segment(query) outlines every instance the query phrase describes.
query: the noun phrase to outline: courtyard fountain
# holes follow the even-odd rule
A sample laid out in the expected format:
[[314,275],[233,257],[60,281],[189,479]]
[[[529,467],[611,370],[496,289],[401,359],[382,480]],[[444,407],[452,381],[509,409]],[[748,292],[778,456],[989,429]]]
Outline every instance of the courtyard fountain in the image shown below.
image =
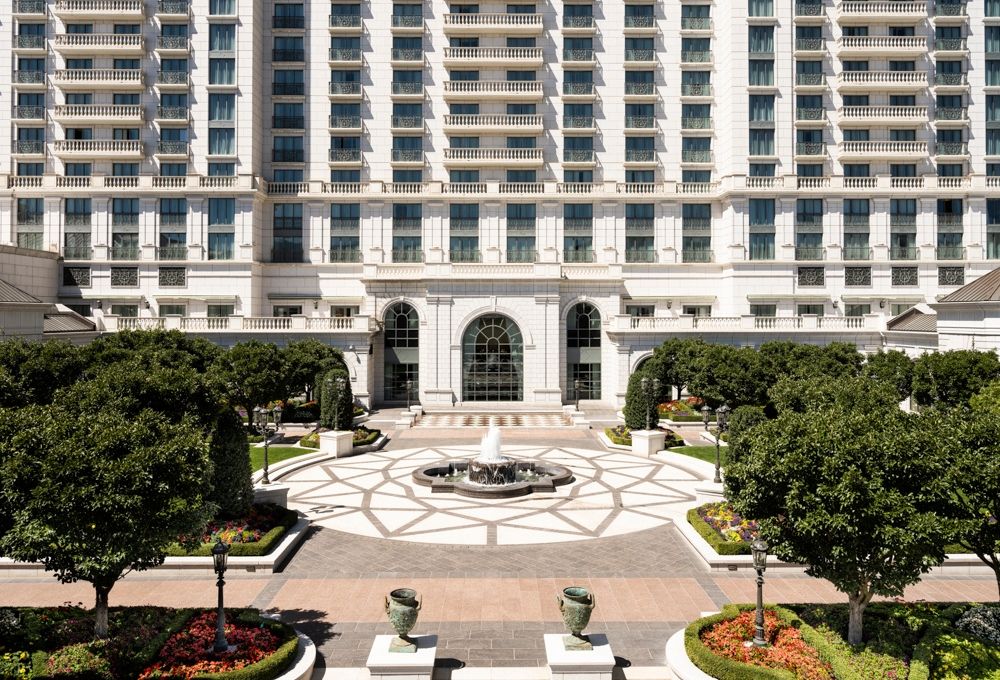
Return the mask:
[[465,496],[481,498],[507,498],[525,495],[535,492],[553,492],[557,486],[569,483],[573,478],[572,473],[568,468],[531,460],[519,460],[505,456],[501,453],[501,430],[492,423],[481,440],[479,454],[475,458],[449,461],[419,468],[411,475],[416,484],[430,487],[433,493],[454,493]]

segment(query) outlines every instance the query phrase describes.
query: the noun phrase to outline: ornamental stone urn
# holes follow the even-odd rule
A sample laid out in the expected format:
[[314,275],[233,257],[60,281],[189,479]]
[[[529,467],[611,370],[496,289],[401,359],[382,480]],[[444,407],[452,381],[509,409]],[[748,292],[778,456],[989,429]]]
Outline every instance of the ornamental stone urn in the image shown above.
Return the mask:
[[414,653],[418,650],[416,644],[408,635],[415,625],[422,603],[417,600],[417,594],[415,590],[408,588],[401,588],[391,591],[385,599],[385,609],[390,623],[398,635],[390,643],[389,651],[395,653]]
[[592,612],[596,605],[596,598],[586,587],[572,586],[563,589],[562,596],[556,595],[564,623],[572,635],[563,637],[564,647],[567,651],[591,651],[593,647],[588,637],[581,634],[588,625]]

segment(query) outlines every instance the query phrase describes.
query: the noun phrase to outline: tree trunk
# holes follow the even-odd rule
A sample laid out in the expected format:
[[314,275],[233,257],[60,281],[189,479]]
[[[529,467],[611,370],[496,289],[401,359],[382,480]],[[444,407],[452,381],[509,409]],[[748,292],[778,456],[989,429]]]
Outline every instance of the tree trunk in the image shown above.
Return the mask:
[[848,643],[853,646],[860,645],[863,641],[863,619],[864,611],[870,598],[865,592],[858,592],[849,594],[849,616]]
[[95,585],[96,596],[95,613],[95,636],[100,639],[106,639],[108,636],[108,598],[111,587],[108,587]]

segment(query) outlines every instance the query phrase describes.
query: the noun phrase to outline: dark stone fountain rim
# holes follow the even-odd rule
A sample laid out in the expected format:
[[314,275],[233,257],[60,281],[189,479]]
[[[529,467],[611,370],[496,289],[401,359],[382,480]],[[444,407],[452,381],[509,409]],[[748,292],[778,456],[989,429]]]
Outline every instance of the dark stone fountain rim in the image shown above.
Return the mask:
[[462,496],[476,498],[509,498],[523,496],[536,492],[554,492],[556,487],[570,483],[574,479],[571,471],[566,467],[544,463],[534,460],[517,459],[518,469],[524,469],[533,464],[534,470],[547,476],[533,482],[521,481],[509,485],[487,486],[467,483],[462,481],[455,482],[444,479],[450,467],[457,470],[467,469],[470,459],[452,459],[419,468],[412,473],[413,483],[431,488],[432,493],[454,493]]

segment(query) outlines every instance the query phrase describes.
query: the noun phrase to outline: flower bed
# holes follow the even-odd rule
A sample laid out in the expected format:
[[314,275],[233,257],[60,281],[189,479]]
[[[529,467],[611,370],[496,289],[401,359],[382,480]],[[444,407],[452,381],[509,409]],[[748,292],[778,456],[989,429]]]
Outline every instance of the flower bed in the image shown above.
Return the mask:
[[369,445],[375,443],[381,435],[381,431],[377,429],[370,429],[363,426],[359,426],[354,429],[353,440],[353,445],[356,447]]
[[291,628],[279,623],[262,620],[255,613],[251,616],[237,612],[227,612],[226,637],[232,651],[216,654],[210,651],[215,639],[216,612],[205,611],[192,616],[184,627],[167,639],[151,664],[140,673],[139,680],[162,678],[222,677],[261,680],[274,677],[288,667],[294,658],[298,640]]
[[[699,409],[704,406],[704,400],[698,397],[691,396],[680,399],[662,403],[657,406],[658,413],[661,418],[668,419],[674,422],[703,422],[703,417]],[[710,417],[711,422],[715,421],[714,412]]]
[[[753,605],[727,605],[721,613],[695,621],[685,630],[685,649],[691,661],[703,671],[721,680],[772,680],[802,678],[812,679],[861,680],[888,678],[915,680],[995,680],[1000,677],[1000,648],[989,640],[1000,633],[992,624],[992,613],[981,612],[983,605],[928,603],[877,602],[869,605],[865,615],[865,639],[862,645],[852,647],[846,643],[848,613],[846,604],[798,605],[768,608],[765,618],[766,635],[773,651],[748,649],[742,644],[753,636]],[[985,627],[976,627],[976,635],[964,630],[963,618],[987,622]]]
[[[618,426],[604,429],[605,436],[615,444],[621,446],[632,446],[631,430],[623,424]],[[659,430],[665,433],[665,441],[664,448],[676,447],[685,445],[684,439],[671,430],[662,427],[658,427]]]
[[201,544],[191,550],[186,550],[178,543],[167,552],[172,556],[210,556],[212,547],[219,538],[230,546],[230,556],[260,556],[268,554],[278,543],[285,534],[298,520],[297,512],[272,504],[255,504],[247,516],[231,520],[214,520],[207,525],[199,539]]
[[294,630],[281,623],[261,619],[258,610],[227,610],[227,640],[239,646],[234,652],[217,656],[208,652],[214,642],[215,610],[198,611],[151,607],[112,608],[109,613],[109,638],[100,642],[93,639],[94,613],[79,606],[41,608],[0,608],[0,678],[21,680],[38,679],[135,680],[139,678],[222,678],[228,680],[269,680],[279,675],[293,662],[298,642]]
[[774,609],[767,609],[764,614],[766,647],[747,646],[744,642],[753,638],[755,627],[755,611],[743,611],[732,618],[724,619],[700,631],[700,640],[706,650],[716,657],[751,666],[789,671],[797,678],[804,680],[829,680],[834,677],[829,663],[822,659],[818,651],[804,640],[801,631],[792,625],[795,621],[791,616],[781,617]]
[[750,544],[758,532],[757,522],[742,517],[735,513],[726,501],[702,505],[688,511],[687,520],[719,555],[731,555],[750,554]]

